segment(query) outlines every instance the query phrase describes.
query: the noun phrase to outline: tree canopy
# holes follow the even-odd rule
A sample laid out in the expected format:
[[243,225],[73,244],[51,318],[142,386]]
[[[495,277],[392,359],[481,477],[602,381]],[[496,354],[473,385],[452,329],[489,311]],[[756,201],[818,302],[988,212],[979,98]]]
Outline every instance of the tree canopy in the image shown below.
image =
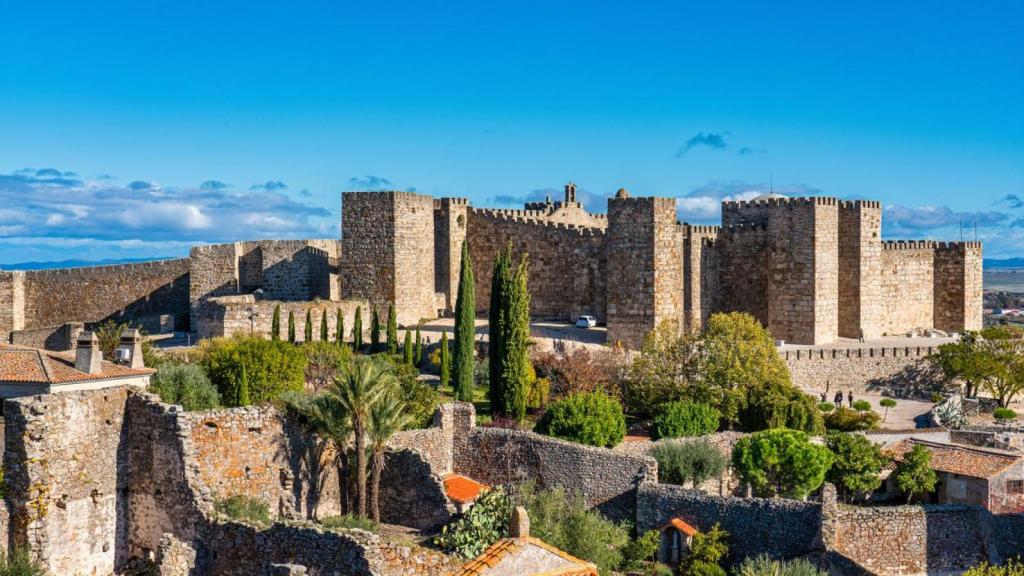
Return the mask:
[[749,484],[757,495],[774,497],[781,496],[803,499],[822,484],[833,460],[832,454],[827,447],[813,444],[806,433],[787,429],[773,429],[752,434],[739,440],[734,447],[732,455],[733,466],[743,481]]

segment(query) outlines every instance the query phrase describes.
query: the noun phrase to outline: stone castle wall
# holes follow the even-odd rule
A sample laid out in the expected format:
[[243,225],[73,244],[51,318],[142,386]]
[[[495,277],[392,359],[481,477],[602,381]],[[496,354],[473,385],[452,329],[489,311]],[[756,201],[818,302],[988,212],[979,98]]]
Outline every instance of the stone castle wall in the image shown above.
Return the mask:
[[457,295],[462,247],[467,238],[469,210],[468,200],[464,198],[442,198],[434,200],[434,234],[435,290],[443,294],[445,311],[453,314]]
[[851,391],[855,393],[884,393],[901,398],[930,398],[932,392],[945,389],[947,379],[926,358],[938,351],[938,346],[914,347],[833,348],[818,348],[803,350],[788,350],[780,352],[789,369],[794,385],[801,388],[823,391],[828,387],[832,395],[838,390]]
[[935,254],[934,290],[935,328],[949,332],[963,332],[969,330],[980,330],[982,326],[982,247],[980,242],[962,242],[958,243],[937,243]]
[[12,331],[54,327],[70,322],[82,322],[93,323],[108,320],[137,322],[150,315],[173,314],[184,327],[188,311],[189,259],[172,259],[127,264],[19,272],[0,272],[0,337],[6,340]]
[[303,341],[306,313],[311,312],[314,339],[319,341],[322,316],[326,310],[329,340],[334,341],[337,327],[337,312],[341,310],[344,324],[344,339],[350,342],[356,309],[361,307],[364,320],[364,332],[369,335],[371,311],[366,301],[349,301],[339,302],[323,300],[309,301],[290,301],[258,300],[251,295],[214,297],[197,311],[195,329],[199,338],[208,338],[246,334],[252,334],[271,337],[274,308],[280,305],[280,339],[287,339],[287,332],[289,313],[294,314],[296,329],[296,341]]
[[684,224],[680,226],[680,232],[683,236],[683,267],[684,281],[683,324],[686,330],[692,332],[699,331],[710,314],[717,304],[717,296],[719,292],[719,271],[717,263],[718,259],[714,244],[720,229],[716,226],[699,226]]
[[881,269],[881,204],[874,201],[839,202],[838,224],[839,258],[839,275],[838,294],[839,308],[838,331],[840,337],[857,338],[862,336],[868,339],[876,338],[881,335],[882,299],[880,279]]
[[883,321],[882,330],[884,334],[902,334],[917,328],[928,328],[934,326],[934,243],[929,241],[905,242],[883,242],[881,284],[882,290],[883,312],[882,317]]
[[573,320],[581,314],[591,314],[603,321],[606,315],[605,302],[607,267],[604,248],[605,236],[603,229],[560,224],[511,214],[506,211],[469,209],[468,239],[476,286],[476,304],[479,312],[486,311],[489,305],[494,260],[507,244],[511,243],[513,250],[513,266],[517,265],[522,255],[528,255],[529,265],[528,287],[531,295],[531,312],[534,316]]
[[719,291],[708,314],[704,315],[702,310],[702,321],[706,321],[711,312],[724,311],[736,311],[751,314],[763,324],[768,326],[769,318],[769,261],[762,256],[769,252],[769,243],[767,227],[761,224],[735,224],[721,227],[713,244],[714,254],[717,258],[718,280]]

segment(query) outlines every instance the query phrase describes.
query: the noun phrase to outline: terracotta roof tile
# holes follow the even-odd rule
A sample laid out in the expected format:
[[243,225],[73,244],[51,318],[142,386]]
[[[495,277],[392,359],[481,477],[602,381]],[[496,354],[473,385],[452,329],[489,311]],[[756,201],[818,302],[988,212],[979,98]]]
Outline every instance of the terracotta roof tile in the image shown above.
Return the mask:
[[464,476],[456,474],[448,474],[443,480],[445,491],[448,498],[458,503],[463,504],[469,503],[475,501],[483,491],[487,490],[488,486]]
[[698,531],[696,528],[682,520],[681,518],[675,517],[670,520],[661,526],[658,530],[663,530],[670,526],[676,529],[687,536],[694,536]]
[[523,548],[530,546],[535,546],[553,554],[568,564],[548,569],[522,574],[522,576],[598,576],[596,566],[590,563],[575,557],[534,537],[525,538],[505,538],[492,545],[480,555],[466,564],[451,576],[480,576],[485,574],[487,570],[496,566],[512,554]]
[[56,352],[31,348],[7,345],[0,345],[0,381],[45,384],[55,384],[148,375],[154,374],[155,369],[134,369],[106,361],[101,363],[102,371],[93,375],[76,370],[74,352]]
[[917,445],[924,446],[931,454],[931,468],[936,471],[984,479],[990,478],[999,474],[1018,461],[1020,456],[973,447],[953,444],[943,444],[911,438],[896,443],[883,450],[884,453],[898,461]]

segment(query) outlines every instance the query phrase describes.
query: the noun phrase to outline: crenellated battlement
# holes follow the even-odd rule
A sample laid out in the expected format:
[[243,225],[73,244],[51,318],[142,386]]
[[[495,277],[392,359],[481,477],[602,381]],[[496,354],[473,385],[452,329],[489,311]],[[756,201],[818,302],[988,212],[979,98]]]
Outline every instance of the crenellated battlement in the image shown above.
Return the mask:
[[585,226],[546,219],[547,214],[524,210],[511,210],[470,208],[470,212],[473,217],[488,218],[494,220],[521,224],[576,233],[582,236],[604,236],[606,232],[605,228]]
[[929,249],[933,250],[937,248],[938,242],[931,240],[896,240],[892,241],[882,241],[882,246],[883,250],[922,250]]
[[825,196],[812,196],[808,197],[777,197],[749,200],[723,200],[723,209],[740,210],[750,208],[769,208],[792,207],[809,206],[813,205],[822,206],[835,206],[839,204],[838,198]]
[[439,210],[446,206],[468,206],[469,202],[468,198],[462,197],[444,197],[442,198],[435,198],[433,201],[433,206],[434,210]]
[[848,210],[865,209],[881,209],[881,202],[870,200],[840,200],[839,205],[840,209]]
[[980,250],[983,244],[979,241],[965,241],[961,242],[951,241],[949,242],[936,242],[936,250],[951,251],[964,251],[968,249]]
[[721,227],[714,225],[696,225],[685,222],[683,222],[678,225],[686,235],[691,236],[699,235],[700,236],[705,236],[709,235],[713,236],[718,234]]

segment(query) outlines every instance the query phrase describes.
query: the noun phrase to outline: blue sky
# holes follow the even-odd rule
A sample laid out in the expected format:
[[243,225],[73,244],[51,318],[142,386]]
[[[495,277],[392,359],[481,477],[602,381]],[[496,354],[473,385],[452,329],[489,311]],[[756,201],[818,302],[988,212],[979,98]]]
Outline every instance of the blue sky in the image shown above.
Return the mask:
[[887,237],[957,239],[960,221],[977,223],[989,257],[1024,256],[1024,4],[1018,1],[901,3],[743,2],[519,2],[502,4],[479,2],[120,2],[86,3],[0,0],[0,262],[169,256],[186,253],[189,244],[247,238],[338,236],[339,191],[362,187],[412,189],[428,194],[468,196],[476,206],[517,203],[574,179],[590,206],[603,210],[604,198],[623,185],[634,194],[679,197],[681,219],[716,222],[719,199],[755,196],[773,182],[778,192],[881,199]]

